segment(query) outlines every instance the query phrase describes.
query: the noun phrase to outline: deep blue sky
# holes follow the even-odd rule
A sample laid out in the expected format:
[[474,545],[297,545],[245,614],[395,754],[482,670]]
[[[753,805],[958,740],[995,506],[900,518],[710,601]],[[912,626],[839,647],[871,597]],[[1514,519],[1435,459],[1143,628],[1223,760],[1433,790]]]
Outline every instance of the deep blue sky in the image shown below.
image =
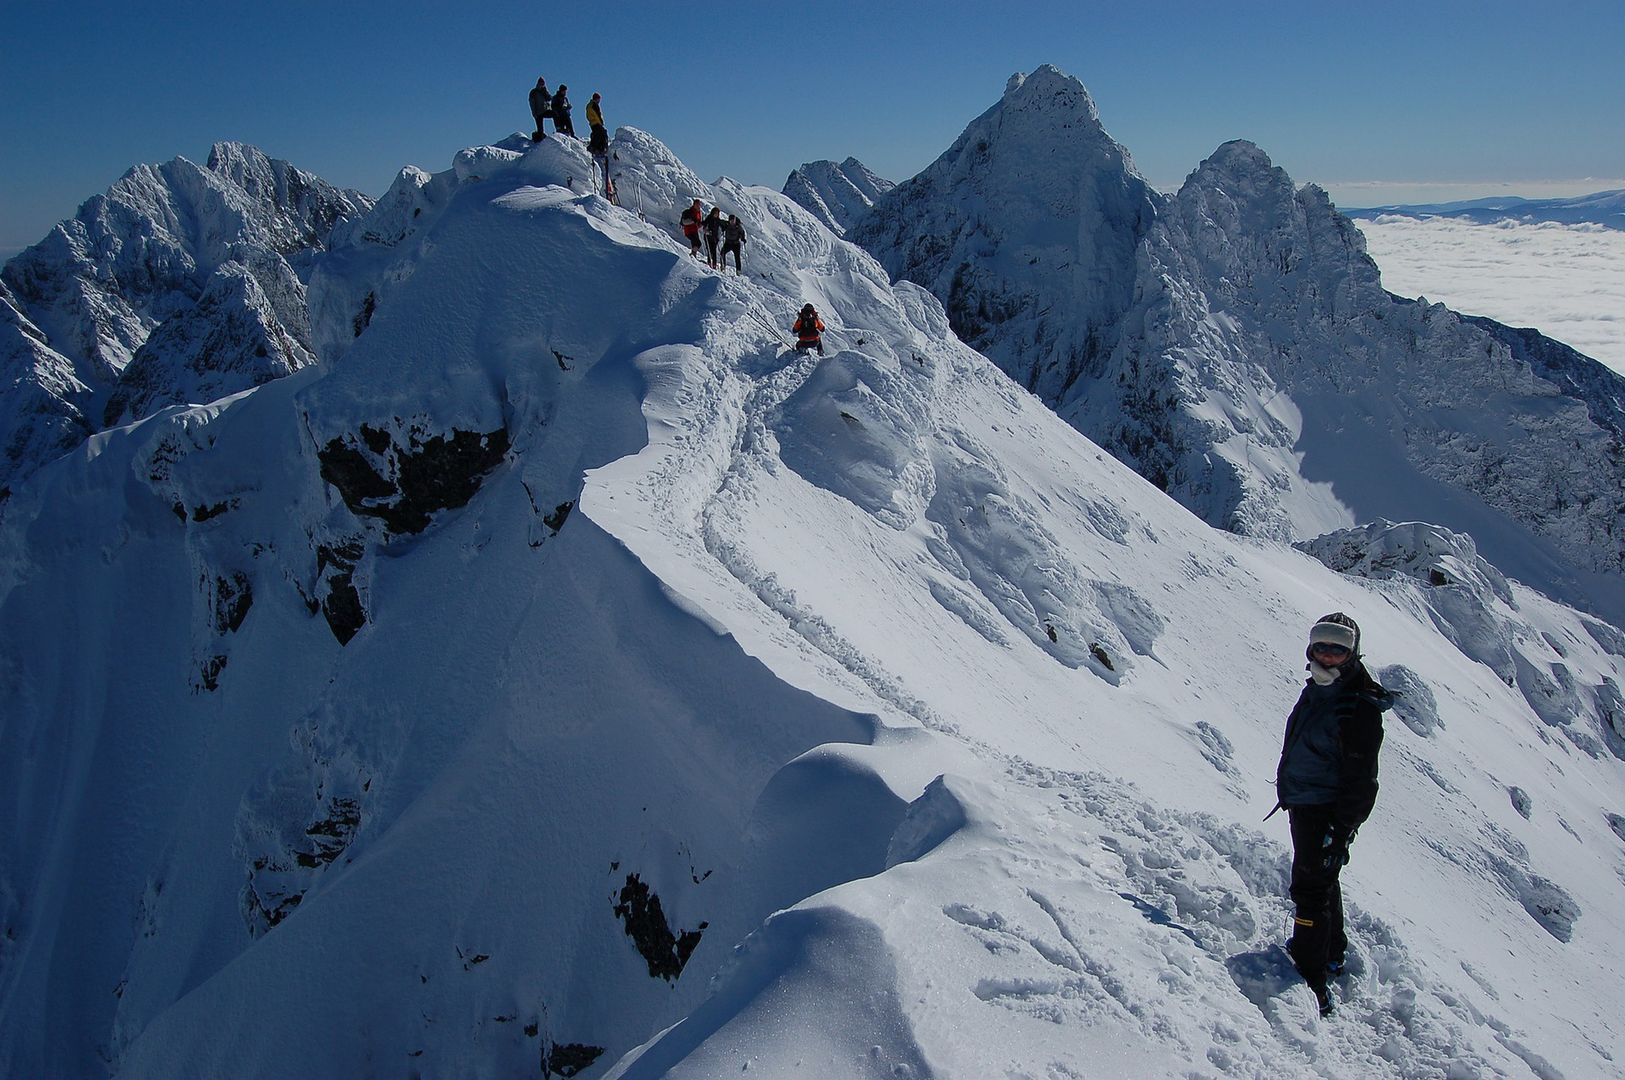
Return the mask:
[[[1625,80],[1620,75],[1625,3],[1369,1],[1359,4],[1168,0],[1158,4],[907,2],[663,4],[632,0],[593,4],[339,0],[0,3],[0,257],[34,241],[135,163],[185,156],[201,162],[215,139],[245,140],[337,183],[380,195],[403,163],[443,170],[457,149],[530,127],[524,96],[538,75],[568,83],[579,114],[593,90],[603,92],[609,125],[632,124],[660,136],[698,173],[778,186],[799,162],[855,155],[882,175],[902,180],[925,166],[1001,94],[1008,75],[1050,62],[1077,76],[1092,90],[1106,125],[1152,182],[1171,188],[1223,140],[1251,138],[1299,181],[1319,181],[1345,206],[1498,193],[1561,194],[1625,184]],[[1431,182],[1451,187],[1352,187],[1355,181]]]

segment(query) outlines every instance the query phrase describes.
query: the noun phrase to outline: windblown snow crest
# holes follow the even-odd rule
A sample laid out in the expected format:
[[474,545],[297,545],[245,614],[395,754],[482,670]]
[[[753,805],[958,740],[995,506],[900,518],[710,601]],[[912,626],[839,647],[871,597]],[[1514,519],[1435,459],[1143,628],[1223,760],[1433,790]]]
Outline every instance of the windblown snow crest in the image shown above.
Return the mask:
[[[1377,538],[1352,538],[1336,572],[1301,551],[1209,530],[953,337],[944,307],[773,191],[699,179],[648,133],[620,128],[610,150],[621,206],[595,194],[588,155],[564,137],[468,149],[442,174],[405,170],[388,196],[345,228],[311,281],[312,336],[344,354],[235,396],[98,434],[19,490],[0,529],[0,738],[0,774],[17,814],[0,835],[0,1069],[8,1074],[629,1076],[807,1072],[830,1076],[1169,1075],[1606,1074],[1625,1051],[1609,1011],[1621,925],[1620,766],[1538,715],[1487,654],[1457,646],[1506,629],[1525,664],[1561,661],[1597,707],[1622,655],[1616,630],[1498,579],[1458,537],[1416,529],[1417,558],[1386,559]],[[1338,1019],[1323,1022],[1274,949],[1287,922],[1285,830],[1260,831],[1283,718],[1298,691],[1305,627],[1332,607],[1358,614],[1371,660],[1421,704],[1390,732],[1378,816],[1363,830],[1347,880],[1355,949]],[[688,256],[669,219],[695,196],[745,220],[745,275],[719,275]],[[795,352],[785,335],[804,301],[825,315],[825,355]],[[1469,594],[1456,609],[1431,596],[1434,564]],[[1075,100],[1035,75],[1032,108]],[[1561,992],[1519,996],[1532,971]]]

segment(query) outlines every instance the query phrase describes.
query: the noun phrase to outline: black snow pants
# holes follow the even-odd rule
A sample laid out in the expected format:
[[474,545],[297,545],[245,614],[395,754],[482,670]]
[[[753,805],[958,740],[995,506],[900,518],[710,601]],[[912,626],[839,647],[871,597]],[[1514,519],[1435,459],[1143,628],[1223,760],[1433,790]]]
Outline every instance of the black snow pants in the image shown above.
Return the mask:
[[1296,910],[1293,933],[1288,949],[1300,973],[1312,987],[1325,987],[1328,963],[1342,964],[1347,948],[1339,878],[1347,848],[1340,838],[1328,846],[1325,841],[1333,829],[1333,808],[1330,804],[1288,808],[1293,849],[1290,891]]

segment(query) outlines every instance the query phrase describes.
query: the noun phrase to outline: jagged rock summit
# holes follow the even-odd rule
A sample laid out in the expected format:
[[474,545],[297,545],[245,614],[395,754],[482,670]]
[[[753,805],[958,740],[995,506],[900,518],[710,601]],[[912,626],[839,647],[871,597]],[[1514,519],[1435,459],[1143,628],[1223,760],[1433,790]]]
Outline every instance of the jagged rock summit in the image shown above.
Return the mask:
[[896,185],[892,181],[879,177],[852,156],[839,164],[827,160],[805,163],[790,174],[781,192],[811,213],[839,236],[844,236],[847,230],[873,206],[874,202]]
[[1617,620],[1625,618],[1625,453],[1615,420],[1625,380],[1554,343],[1532,344],[1509,329],[1388,295],[1356,229],[1314,184],[1299,188],[1251,142],[1229,141],[1196,168],[1172,199],[1153,192],[1102,128],[1093,102],[1079,82],[1047,66],[1011,86],[934,164],[881,199],[851,232],[896,277],[921,283],[942,301],[956,331],[1101,445],[1213,525],[1252,535],[1298,540],[1375,519],[1432,521],[1472,535],[1492,563],[1549,594]]
[[[1513,634],[1507,660],[1556,669],[1589,701],[1619,682],[1625,636],[1473,563],[1468,544],[1422,527],[1316,554],[1211,529],[1096,446],[953,336],[942,307],[775,191],[699,180],[652,135],[622,127],[613,142],[622,207],[591,193],[585,148],[564,137],[469,148],[440,174],[408,173],[313,277],[322,335],[348,336],[344,354],[206,406],[172,408],[92,437],[18,489],[0,536],[0,1075],[533,1077],[1054,1075],[1609,1076],[1625,1053],[1614,1000],[1625,915],[1617,901],[1625,840],[1620,761],[1580,746],[1599,714],[1557,728],[1473,649],[1472,614]],[[1284,716],[1300,691],[1306,627],[1334,608],[1359,618],[1368,659],[1421,704],[1387,734],[1380,801],[1344,878],[1354,945],[1332,1021],[1279,959],[1289,915],[1284,822],[1263,823]],[[746,275],[712,273],[675,234],[675,213],[696,194],[747,221]],[[784,333],[807,300],[827,315],[826,355],[795,353]]]
[[371,207],[371,201],[242,143],[215,143],[204,167],[180,157],[164,164],[135,166],[105,193],[86,201],[75,216],[5,264],[0,346],[0,491],[8,490],[45,462],[107,426],[138,418],[168,404],[206,401],[291,373],[314,361],[304,287],[314,260],[337,225]]

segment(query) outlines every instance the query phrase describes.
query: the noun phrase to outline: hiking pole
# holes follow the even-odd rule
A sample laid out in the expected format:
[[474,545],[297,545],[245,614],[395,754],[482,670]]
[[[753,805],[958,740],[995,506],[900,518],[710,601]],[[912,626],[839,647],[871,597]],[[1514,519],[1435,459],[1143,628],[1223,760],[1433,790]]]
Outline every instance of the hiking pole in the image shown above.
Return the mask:
[[793,347],[793,344],[775,327],[766,320],[756,313],[754,309],[747,308],[747,313],[760,325],[767,329],[774,338],[787,346]]

